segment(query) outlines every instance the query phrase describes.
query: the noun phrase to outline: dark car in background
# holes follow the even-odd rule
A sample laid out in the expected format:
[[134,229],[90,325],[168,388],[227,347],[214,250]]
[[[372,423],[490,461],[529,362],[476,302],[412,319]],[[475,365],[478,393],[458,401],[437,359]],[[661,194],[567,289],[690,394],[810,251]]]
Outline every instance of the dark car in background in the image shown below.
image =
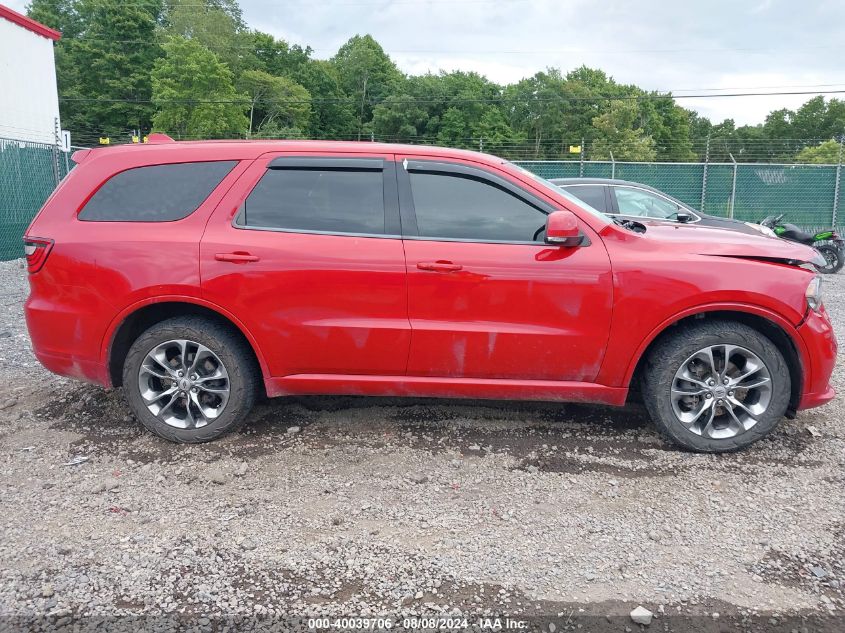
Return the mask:
[[697,224],[714,228],[724,228],[757,235],[761,233],[774,237],[774,233],[768,228],[738,220],[705,214],[688,206],[679,200],[659,190],[649,186],[624,180],[600,178],[557,178],[550,181],[608,216],[617,216],[627,219],[640,220],[644,219],[691,224]]

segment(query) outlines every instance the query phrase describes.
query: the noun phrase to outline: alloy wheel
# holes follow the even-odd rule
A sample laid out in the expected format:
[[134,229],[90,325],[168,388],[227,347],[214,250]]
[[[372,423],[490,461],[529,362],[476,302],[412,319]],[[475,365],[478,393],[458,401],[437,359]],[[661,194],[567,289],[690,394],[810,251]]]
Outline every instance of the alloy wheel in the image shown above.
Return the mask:
[[228,372],[220,359],[213,351],[199,343],[184,339],[177,339],[161,343],[148,352],[139,368],[138,381],[141,398],[149,411],[170,426],[181,429],[201,428],[212,422],[222,414],[230,396],[230,382]]
[[730,344],[719,344],[706,347],[692,354],[675,373],[671,388],[671,404],[677,420],[691,432],[710,439],[729,439],[746,432],[756,424],[759,418],[767,409],[772,398],[772,385],[771,374],[763,361],[753,352],[745,348]]

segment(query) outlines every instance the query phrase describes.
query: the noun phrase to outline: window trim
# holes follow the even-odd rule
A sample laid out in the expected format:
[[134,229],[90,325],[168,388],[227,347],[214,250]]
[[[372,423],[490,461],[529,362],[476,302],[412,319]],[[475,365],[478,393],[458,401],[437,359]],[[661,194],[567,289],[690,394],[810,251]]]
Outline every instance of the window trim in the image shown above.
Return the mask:
[[379,158],[359,158],[300,156],[281,156],[273,159],[267,164],[267,169],[278,170],[289,169],[314,170],[361,171],[383,171],[386,160]]
[[[369,158],[322,156],[289,156],[285,155],[273,158],[262,167],[261,173],[246,193],[237,212],[232,216],[231,227],[238,230],[251,230],[267,232],[318,235],[329,235],[347,237],[385,239],[401,239],[401,223],[399,215],[399,205],[394,161],[386,158]],[[385,228],[383,233],[332,231],[249,225],[242,222],[245,202],[270,170],[275,171],[287,170],[296,171],[360,171],[369,172],[378,171],[382,173],[382,184]]]
[[[214,159],[212,160],[178,160],[170,162],[153,163],[130,166],[115,172],[105,178],[85,199],[74,214],[74,220],[79,222],[94,223],[112,223],[149,224],[164,224],[185,221],[192,217],[201,209],[228,178],[235,172],[240,164],[245,162],[241,159]],[[194,164],[199,163],[232,163],[231,168],[208,193],[195,208],[183,217],[165,220],[129,220],[125,219],[119,220],[87,219],[79,217],[92,199],[111,181],[115,178],[130,171],[147,168]],[[233,182],[233,185],[243,175],[239,174]]]
[[478,167],[436,159],[429,160],[405,158],[396,170],[399,181],[399,195],[402,226],[402,238],[406,240],[440,242],[501,244],[543,246],[547,249],[549,245],[542,241],[502,240],[467,238],[458,238],[423,236],[419,232],[410,179],[410,172],[430,173],[465,176],[506,191],[526,204],[535,208],[541,213],[547,216],[558,209],[523,188],[492,172]]

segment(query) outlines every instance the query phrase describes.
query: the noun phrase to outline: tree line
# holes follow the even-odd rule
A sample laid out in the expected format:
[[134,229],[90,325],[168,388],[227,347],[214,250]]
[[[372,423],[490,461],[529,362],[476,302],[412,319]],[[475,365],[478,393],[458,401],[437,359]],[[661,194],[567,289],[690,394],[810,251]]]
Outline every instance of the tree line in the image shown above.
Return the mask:
[[62,124],[80,144],[95,144],[101,136],[127,142],[131,134],[163,130],[175,138],[278,138],[369,139],[442,145],[483,150],[510,158],[557,159],[585,151],[587,159],[629,161],[693,161],[705,158],[716,161],[793,160],[836,163],[845,126],[845,101],[815,97],[796,110],[772,111],[762,124],[738,126],[730,118],[717,124],[677,104],[671,95],[617,82],[601,70],[583,66],[567,73],[552,67],[512,84],[500,85],[475,72],[459,71],[405,75],[370,35],[354,35],[328,60],[314,58],[314,51],[248,27],[236,0],[32,0],[27,15],[63,33],[55,49]]

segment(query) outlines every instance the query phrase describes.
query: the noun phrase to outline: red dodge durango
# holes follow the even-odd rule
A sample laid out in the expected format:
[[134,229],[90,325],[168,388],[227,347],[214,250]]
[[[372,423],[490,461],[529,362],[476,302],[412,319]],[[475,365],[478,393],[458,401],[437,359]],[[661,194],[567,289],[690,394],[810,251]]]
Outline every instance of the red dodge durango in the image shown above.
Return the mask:
[[771,238],[696,226],[613,220],[538,177],[494,156],[442,148],[365,143],[298,141],[177,142],[155,134],[149,144],[79,151],[75,168],[46,203],[24,236],[31,289],[25,312],[35,355],[48,370],[108,387],[122,386],[134,415],[152,432],[178,442],[206,442],[241,425],[258,395],[344,394],[573,401],[623,405],[634,396],[642,399],[660,433],[690,450],[715,452],[739,449],[768,434],[785,415],[823,404],[835,396],[829,382],[836,356],[836,340],[823,302],[812,248]]

